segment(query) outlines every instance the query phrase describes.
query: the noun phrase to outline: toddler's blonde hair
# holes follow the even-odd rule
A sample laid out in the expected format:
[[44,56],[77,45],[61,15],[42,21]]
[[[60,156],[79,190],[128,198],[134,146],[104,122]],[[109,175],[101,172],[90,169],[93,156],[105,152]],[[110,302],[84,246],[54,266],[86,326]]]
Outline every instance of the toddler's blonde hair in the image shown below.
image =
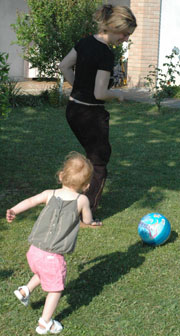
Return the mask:
[[76,190],[77,191],[83,191],[84,188],[90,183],[93,172],[93,167],[89,159],[88,159],[83,155],[77,152],[73,151],[68,154],[65,159],[63,166],[63,168],[58,170],[56,174],[59,180],[63,185]]
[[96,11],[94,15],[94,19],[98,25],[99,31],[99,32],[103,32],[112,31],[115,33],[123,33],[132,34],[137,26],[136,19],[131,9],[125,6],[114,6],[110,4],[109,5],[105,5],[100,8]]

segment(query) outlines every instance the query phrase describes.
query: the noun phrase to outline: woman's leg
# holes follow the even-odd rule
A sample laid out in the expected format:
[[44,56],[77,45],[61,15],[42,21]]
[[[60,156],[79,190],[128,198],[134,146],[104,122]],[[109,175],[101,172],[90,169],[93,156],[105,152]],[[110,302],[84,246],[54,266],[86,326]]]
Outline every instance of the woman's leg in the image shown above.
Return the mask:
[[94,168],[94,172],[89,190],[86,193],[90,201],[90,205],[93,212],[95,211],[98,205],[103,189],[107,175],[107,169],[106,167],[110,157],[111,151],[111,147],[109,143],[109,113],[102,107],[91,107],[70,102],[67,107],[66,114],[68,122],[72,130],[79,141],[84,148],[87,156],[93,164]]
[[[105,183],[107,175],[107,172],[104,166],[92,165],[94,166],[94,170],[93,175],[90,186],[87,192],[86,191],[86,196],[88,197],[90,204],[91,209],[93,213],[95,212],[100,201],[102,193]],[[87,156],[89,159],[91,158]],[[91,161],[92,163],[94,162],[92,161]]]

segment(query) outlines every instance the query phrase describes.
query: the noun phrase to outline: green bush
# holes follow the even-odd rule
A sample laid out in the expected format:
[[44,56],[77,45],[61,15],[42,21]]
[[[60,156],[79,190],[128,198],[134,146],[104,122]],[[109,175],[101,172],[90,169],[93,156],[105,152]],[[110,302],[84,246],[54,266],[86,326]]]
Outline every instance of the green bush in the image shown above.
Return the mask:
[[16,33],[17,41],[13,42],[21,46],[23,50],[23,57],[32,64],[32,67],[38,68],[40,78],[41,77],[45,76],[52,77],[60,70],[56,66],[70,50],[79,39],[84,36],[95,31],[95,26],[93,22],[92,16],[98,3],[103,3],[99,0],[77,0],[79,1],[71,0],[37,0],[26,0],[29,8],[29,13],[17,12],[17,22],[11,25]]
[[48,103],[48,92],[47,90],[37,95],[24,93],[17,94],[14,100],[14,107],[38,107],[36,108],[44,106],[42,105]]
[[10,111],[9,97],[8,90],[6,83],[8,79],[9,68],[9,64],[7,62],[8,58],[8,54],[6,53],[0,52],[0,120],[3,118],[7,117],[7,116]]
[[19,94],[20,95],[21,90],[18,86],[17,88],[17,82],[13,80],[8,79],[5,84],[8,96],[9,105],[12,107],[10,108],[14,108],[18,106],[17,102],[18,98]]
[[180,86],[175,85],[175,86],[168,85],[164,87],[163,90],[164,92],[168,99],[169,98],[180,98]]
[[172,97],[173,93],[176,89],[176,75],[180,76],[180,52],[179,48],[175,47],[174,47],[170,55],[165,56],[166,60],[168,61],[163,64],[163,68],[161,69],[152,65],[148,66],[153,70],[150,70],[148,74],[145,78],[146,81],[145,84],[148,88],[152,95],[158,108],[159,112],[161,108],[161,104],[164,99],[168,97]]

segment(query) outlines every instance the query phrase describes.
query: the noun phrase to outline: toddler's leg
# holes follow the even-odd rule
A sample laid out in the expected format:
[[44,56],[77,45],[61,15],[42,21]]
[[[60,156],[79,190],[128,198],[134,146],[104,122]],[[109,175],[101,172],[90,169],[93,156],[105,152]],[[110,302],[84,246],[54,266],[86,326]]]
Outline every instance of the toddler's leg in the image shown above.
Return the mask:
[[27,286],[28,288],[30,293],[38,286],[40,285],[40,279],[38,275],[36,274],[34,274],[34,275],[28,283]]
[[59,300],[61,296],[61,292],[49,292],[46,298],[45,305],[43,310],[42,317],[46,322],[49,322],[58,304]]
[[59,333],[63,328],[61,324],[58,321],[52,320],[52,316],[58,304],[59,300],[61,296],[61,292],[49,292],[46,298],[45,305],[43,311],[42,316],[39,320],[39,327],[36,328],[36,332],[40,334],[44,334],[45,333],[49,330],[51,330],[51,333]]
[[[29,294],[30,293],[39,285],[40,285],[40,279],[38,275],[36,274],[34,274],[34,275],[31,279],[26,286],[29,290]],[[25,298],[26,294],[24,290],[23,289],[23,288],[20,288],[20,292]]]
[[23,305],[27,306],[29,302],[29,298],[30,294],[40,283],[40,279],[38,275],[36,274],[34,274],[34,275],[26,286],[22,286],[18,288],[18,289],[13,292]]

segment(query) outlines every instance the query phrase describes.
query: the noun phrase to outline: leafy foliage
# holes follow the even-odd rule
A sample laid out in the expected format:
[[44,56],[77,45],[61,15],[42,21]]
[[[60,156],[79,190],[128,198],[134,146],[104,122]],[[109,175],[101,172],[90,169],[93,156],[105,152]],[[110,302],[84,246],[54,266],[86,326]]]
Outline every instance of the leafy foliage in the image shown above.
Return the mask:
[[146,85],[149,89],[150,93],[151,92],[159,111],[160,111],[161,107],[161,103],[163,99],[168,97],[171,90],[171,87],[173,91],[173,86],[175,86],[176,80],[176,75],[180,75],[180,52],[178,48],[175,46],[172,50],[171,54],[166,56],[167,62],[163,64],[163,69],[161,69],[152,65],[149,66],[149,68],[153,68],[153,70],[150,70],[148,75],[145,77],[146,81]]
[[8,89],[6,83],[8,79],[9,67],[10,69],[8,62],[7,64],[8,56],[8,55],[9,54],[0,52],[0,119],[5,118],[8,114],[10,110],[9,105],[9,98]]
[[23,55],[24,59],[30,62],[33,68],[38,67],[40,77],[45,76],[52,77],[59,71],[57,68],[57,64],[70,50],[77,41],[84,36],[95,31],[95,26],[92,17],[96,7],[100,0],[39,0],[26,0],[29,8],[29,13],[19,12],[17,14],[17,19],[16,23],[12,25],[17,37],[17,41],[13,42],[21,46],[23,50]]
[[123,61],[124,55],[130,48],[133,42],[130,40],[129,39],[128,43],[121,44],[117,45],[119,46],[113,45],[110,47],[113,53],[114,53],[115,61],[114,60],[115,64],[116,65],[121,62],[122,59]]

